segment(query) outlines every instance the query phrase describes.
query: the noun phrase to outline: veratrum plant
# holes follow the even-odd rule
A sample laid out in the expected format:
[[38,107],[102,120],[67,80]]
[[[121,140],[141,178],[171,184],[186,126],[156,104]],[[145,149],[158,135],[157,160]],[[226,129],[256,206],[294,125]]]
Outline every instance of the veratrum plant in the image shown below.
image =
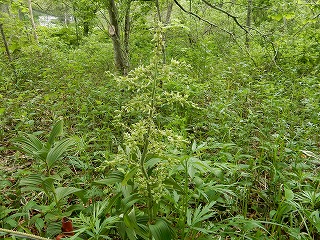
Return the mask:
[[63,120],[59,120],[59,121],[55,123],[50,134],[47,142],[43,142],[33,134],[27,134],[23,136],[13,139],[13,143],[16,147],[16,149],[32,157],[36,160],[40,161],[40,163],[44,164],[46,169],[47,174],[50,175],[50,171],[56,166],[58,161],[62,159],[63,155],[75,144],[74,140],[70,138],[63,139],[59,141],[55,141],[57,137],[63,133]]
[[[33,220],[38,222],[34,225],[38,226],[40,234],[46,223],[47,229],[48,229],[53,220],[60,219],[63,217],[64,208],[66,205],[65,201],[71,194],[78,196],[85,204],[86,200],[84,197],[84,191],[81,189],[73,187],[63,187],[58,181],[62,179],[60,175],[52,171],[57,165],[59,161],[63,158],[64,154],[75,144],[74,140],[70,138],[63,139],[58,141],[55,139],[63,133],[63,121],[59,120],[53,127],[47,142],[43,142],[34,135],[32,134],[28,134],[14,139],[14,144],[18,150],[32,157],[41,164],[45,165],[46,174],[40,173],[36,173],[26,176],[20,180],[19,186],[21,186],[21,192],[29,192],[33,194],[36,192],[48,200],[46,205],[39,205],[38,208],[41,208],[41,213],[45,218],[36,217],[41,220],[34,220],[36,215],[29,220],[29,224],[33,224]],[[32,201],[29,201],[29,206],[33,205]],[[62,171],[58,172],[61,174]]]
[[[108,162],[104,163],[109,167],[114,167],[118,172],[124,174],[113,174],[113,178],[117,176],[114,180],[122,184],[134,189],[138,192],[138,202],[133,206],[131,206],[122,213],[123,218],[123,222],[118,224],[119,228],[125,231],[126,235],[122,235],[123,239],[131,239],[165,240],[174,239],[174,234],[170,223],[163,214],[160,214],[160,204],[163,192],[163,182],[168,174],[171,162],[161,158],[168,150],[176,148],[183,148],[185,144],[184,138],[170,130],[161,130],[161,126],[157,125],[157,116],[161,120],[159,108],[160,107],[176,110],[179,115],[181,111],[179,109],[186,105],[193,107],[192,102],[188,101],[187,94],[181,95],[168,86],[166,81],[171,73],[166,73],[161,62],[161,27],[156,32],[154,40],[157,44],[154,52],[155,54],[151,64],[145,68],[139,68],[132,72],[126,77],[117,80],[125,95],[129,96],[128,100],[123,99],[122,107],[115,118],[114,123],[125,131],[123,137],[123,147],[119,145],[119,153],[114,157],[115,166],[110,166]],[[105,183],[111,182],[111,179],[106,179]],[[123,193],[124,197],[123,201],[127,198]]]

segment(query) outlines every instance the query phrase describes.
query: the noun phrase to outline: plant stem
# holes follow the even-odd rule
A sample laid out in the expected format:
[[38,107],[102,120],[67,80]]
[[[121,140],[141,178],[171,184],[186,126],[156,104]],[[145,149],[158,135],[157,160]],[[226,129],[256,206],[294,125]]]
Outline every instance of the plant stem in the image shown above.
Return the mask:
[[0,228],[0,232],[2,232],[15,236],[26,238],[38,240],[49,240],[47,239],[51,240],[49,238],[45,238],[31,234],[21,232],[17,231],[11,230]]
[[151,191],[151,187],[149,181],[149,177],[145,168],[144,162],[145,164],[146,157],[148,150],[149,141],[149,137],[151,130],[150,126],[148,130],[148,131],[144,138],[144,146],[142,154],[140,161],[140,166],[144,179],[145,177],[147,189],[148,195],[148,211],[149,223],[151,224],[153,221],[153,199]]
[[[154,221],[153,203],[154,203],[152,194],[151,190],[151,186],[149,181],[150,179],[145,167],[145,163],[148,151],[149,142],[149,138],[151,134],[151,124],[149,124],[148,130],[144,137],[144,142],[143,149],[140,161],[140,166],[144,179],[145,177],[146,183],[148,199],[147,201],[148,215],[148,221],[151,225]],[[157,82],[158,74],[158,54],[156,51],[155,62],[155,68],[151,98],[150,109],[151,107],[149,114],[148,119],[151,123],[153,121],[154,111],[155,99]],[[149,239],[152,240],[152,236],[150,231],[149,234]]]
[[183,208],[182,217],[183,215],[182,227],[181,232],[182,230],[182,239],[185,239],[185,229],[187,217],[187,206],[188,200],[187,202],[188,190],[188,159],[186,159],[185,162],[185,174],[184,193],[183,204]]

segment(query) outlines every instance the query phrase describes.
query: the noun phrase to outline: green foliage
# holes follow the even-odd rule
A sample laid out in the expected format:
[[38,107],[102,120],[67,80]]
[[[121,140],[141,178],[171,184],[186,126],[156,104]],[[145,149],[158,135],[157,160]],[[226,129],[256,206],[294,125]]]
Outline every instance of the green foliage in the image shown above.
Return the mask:
[[[71,28],[63,27],[64,28],[59,28],[55,30],[57,31],[52,32],[50,37],[53,38],[58,38],[59,40],[60,41],[70,46],[79,44],[78,43],[78,38],[76,34]],[[42,30],[46,31],[45,29]]]
[[59,164],[58,160],[59,162],[67,150],[68,151],[71,146],[75,144],[74,139],[65,139],[55,142],[56,137],[62,134],[63,128],[63,121],[59,120],[53,127],[49,137],[47,143],[42,142],[34,135],[30,134],[23,136],[17,138],[13,141],[18,150],[31,156],[36,160],[40,160],[40,164],[44,164],[48,174],[50,174],[51,170]]
[[167,222],[161,219],[157,221],[156,222],[156,223],[149,226],[150,230],[151,233],[154,239],[158,240],[173,239],[173,236],[172,229],[169,227]]
[[[19,12],[26,12],[25,7],[11,0],[11,16],[4,8],[0,16],[8,41],[18,81],[13,78],[14,74],[7,60],[0,61],[0,149],[1,153],[0,166],[0,228],[52,238],[61,233],[61,218],[67,217],[73,220],[75,234],[72,239],[319,239],[319,130],[319,38],[317,16],[318,2],[294,1],[253,1],[252,20],[249,43],[245,45],[245,32],[229,17],[220,12],[204,8],[201,1],[194,1],[187,7],[204,18],[235,34],[230,36],[187,15],[174,6],[170,24],[160,24],[155,28],[153,1],[133,1],[131,7],[130,57],[132,70],[126,77],[114,74],[112,43],[106,34],[105,9],[97,3],[86,1],[73,2],[78,22],[62,27],[38,27],[39,44],[31,43],[29,21],[18,17]],[[246,20],[247,1],[215,1],[216,5],[235,15],[242,25]],[[119,8],[119,20],[123,21],[127,2],[116,1]],[[86,21],[90,22],[89,36],[84,37],[78,32]],[[162,64],[161,47],[165,47],[167,64]],[[159,1],[164,18],[167,3]],[[56,7],[55,12],[64,13]]]
[[86,211],[87,214],[83,213],[80,213],[79,217],[73,219],[76,227],[78,227],[77,233],[70,239],[77,239],[78,236],[85,234],[85,239],[109,239],[108,234],[110,233],[110,229],[115,227],[115,224],[119,221],[119,217],[114,216],[109,217],[105,215],[109,214],[112,206],[109,202],[105,200],[106,201],[97,202],[92,205],[94,206],[89,207]]

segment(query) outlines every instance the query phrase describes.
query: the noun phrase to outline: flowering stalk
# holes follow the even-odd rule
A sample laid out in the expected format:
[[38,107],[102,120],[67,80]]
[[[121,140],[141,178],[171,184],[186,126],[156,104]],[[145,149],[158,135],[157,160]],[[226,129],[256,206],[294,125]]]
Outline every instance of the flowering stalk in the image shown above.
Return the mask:
[[[147,154],[148,152],[149,140],[151,133],[151,124],[149,124],[147,132],[144,136],[144,140],[143,149],[140,161],[140,168],[145,179],[146,183],[148,203],[147,205],[148,211],[149,224],[152,224],[154,221],[154,217],[153,206],[154,200],[152,195],[150,182],[150,178],[146,170],[145,165]],[[158,75],[158,64],[161,53],[158,49],[159,49],[159,41],[157,41],[156,52],[155,51],[154,63],[155,67],[153,81],[152,91],[151,96],[150,109],[148,118],[149,122],[153,122],[154,113],[155,99],[157,83]],[[156,40],[161,39],[161,31],[160,31],[156,33]],[[152,238],[151,233],[149,233],[149,239],[151,240]]]

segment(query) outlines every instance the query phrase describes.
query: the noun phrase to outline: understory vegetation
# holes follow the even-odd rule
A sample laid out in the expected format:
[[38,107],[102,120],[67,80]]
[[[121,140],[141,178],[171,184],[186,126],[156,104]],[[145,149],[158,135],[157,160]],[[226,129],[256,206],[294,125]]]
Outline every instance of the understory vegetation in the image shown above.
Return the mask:
[[[31,40],[30,34],[19,35],[24,22],[16,22],[8,17],[0,18],[8,39],[12,60],[6,58],[5,47],[1,46],[0,81],[0,239],[54,238],[62,232],[71,239],[259,239],[320,239],[320,157],[319,153],[320,85],[319,81],[320,47],[319,20],[306,10],[307,5],[293,10],[295,16],[271,14],[276,4],[271,2],[269,16],[253,12],[256,30],[251,30],[250,40],[246,42],[242,29],[219,16],[209,15],[222,26],[229,25],[238,34],[236,38],[174,7],[171,23],[166,25],[152,18],[156,11],[154,7],[138,9],[133,17],[136,21],[130,37],[130,71],[123,75],[115,68],[113,44],[106,32],[94,26],[88,35],[76,36],[72,23],[68,26],[37,27],[39,42]],[[61,230],[61,220],[73,224],[72,235]],[[313,11],[319,11],[320,1],[315,1]],[[297,14],[301,9],[310,15]],[[148,13],[150,18],[143,16],[141,12]]]

